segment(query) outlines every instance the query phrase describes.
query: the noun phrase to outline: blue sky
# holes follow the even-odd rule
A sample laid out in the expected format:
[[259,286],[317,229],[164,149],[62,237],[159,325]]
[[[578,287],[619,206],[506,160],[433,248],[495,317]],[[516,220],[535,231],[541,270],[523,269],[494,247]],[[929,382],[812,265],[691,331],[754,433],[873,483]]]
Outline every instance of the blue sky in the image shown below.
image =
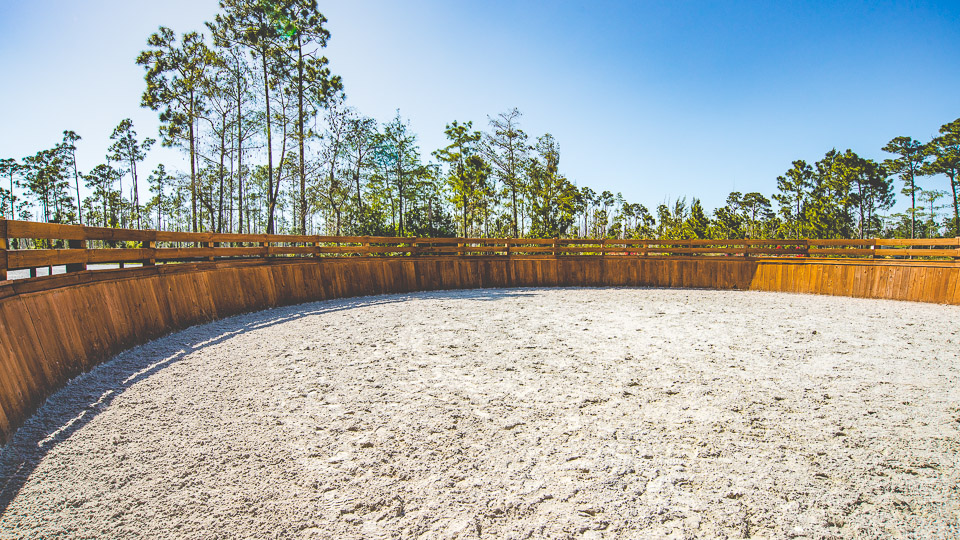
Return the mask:
[[[879,160],[887,156],[879,149],[894,136],[907,135],[926,141],[945,123],[960,116],[960,2],[617,2],[449,1],[435,0],[375,1],[319,2],[333,36],[327,51],[334,72],[343,76],[349,104],[384,122],[399,109],[419,135],[423,155],[445,144],[442,130],[448,122],[472,120],[476,128],[486,128],[487,117],[517,106],[524,114],[522,125],[531,136],[551,132],[561,144],[561,170],[578,184],[623,193],[628,200],[651,206],[681,196],[700,196],[709,209],[721,204],[730,190],[775,192],[775,179],[795,159],[818,160],[829,148],[848,149]],[[140,134],[156,137],[156,113],[139,108],[143,71],[133,62],[149,34],[162,24],[179,32],[201,29],[217,10],[216,0],[167,0],[160,2],[108,0],[28,2],[0,0],[0,103],[4,129],[0,130],[0,157],[22,157],[57,143],[64,128],[81,134],[78,159],[82,171],[101,162],[113,127],[124,117],[132,118]],[[147,164],[180,165],[179,151],[153,150]],[[920,186],[945,190],[945,178],[923,179]]]

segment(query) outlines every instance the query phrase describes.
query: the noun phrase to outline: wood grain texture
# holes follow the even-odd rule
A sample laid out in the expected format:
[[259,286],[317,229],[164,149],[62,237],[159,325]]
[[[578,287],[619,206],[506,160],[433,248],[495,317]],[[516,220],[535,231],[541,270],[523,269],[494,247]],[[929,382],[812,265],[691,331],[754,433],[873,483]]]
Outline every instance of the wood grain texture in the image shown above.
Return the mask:
[[[154,231],[29,222],[0,219],[0,281],[4,280],[7,270],[29,269],[34,276],[37,268],[66,265],[68,272],[83,271],[86,264],[142,262],[150,266],[158,261],[211,261],[229,258],[262,258],[282,256],[343,257],[374,255],[447,256],[451,257],[520,256],[526,259],[587,256],[629,259],[654,255],[670,258],[698,255],[706,258],[772,256],[790,257],[829,256],[835,257],[910,258],[960,260],[960,238],[922,239],[802,239],[796,240],[774,239],[590,239],[568,238],[437,238],[347,237]],[[3,244],[6,238],[36,239],[49,249],[6,249]],[[691,266],[666,263],[670,267],[684,273]],[[586,283],[597,283],[594,275],[581,274]],[[689,278],[670,274],[680,284]],[[530,271],[538,272],[546,267],[538,266]]]
[[741,289],[895,299],[960,305],[960,264],[940,262],[815,259],[757,259],[741,257],[601,257],[595,256],[461,257],[456,256],[414,257],[284,258],[151,266],[123,270],[89,271],[0,284],[0,440],[5,442],[17,427],[49,395],[70,379],[121,351],[182,328],[241,313],[318,300],[424,290],[506,287],[591,287],[600,286]]

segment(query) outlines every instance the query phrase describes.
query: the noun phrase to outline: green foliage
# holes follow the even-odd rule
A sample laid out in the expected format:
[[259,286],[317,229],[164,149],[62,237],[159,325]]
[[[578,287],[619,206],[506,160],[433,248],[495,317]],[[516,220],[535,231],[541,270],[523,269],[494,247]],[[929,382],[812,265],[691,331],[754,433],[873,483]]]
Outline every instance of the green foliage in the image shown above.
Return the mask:
[[694,198],[691,204],[689,217],[685,220],[685,238],[700,239],[704,239],[709,237],[710,223],[703,209],[699,199]]
[[472,121],[461,124],[456,120],[447,125],[444,132],[450,142],[445,148],[437,150],[433,154],[447,169],[446,182],[452,191],[449,198],[460,216],[461,235],[465,237],[470,236],[472,228],[479,216],[481,223],[489,216],[481,212],[489,208],[488,199],[493,196],[490,182],[491,168],[479,154],[480,150],[479,145],[482,136],[480,132],[472,131]]
[[501,113],[495,118],[489,118],[491,131],[485,135],[483,149],[486,157],[494,173],[509,194],[506,205],[511,214],[511,232],[508,236],[519,237],[518,213],[520,204],[519,196],[525,189],[523,172],[527,167],[528,156],[527,135],[519,126],[519,119],[522,115],[516,107],[507,112]]
[[40,207],[44,221],[59,223],[75,223],[77,218],[72,196],[69,194],[68,171],[67,162],[61,147],[57,146],[51,149],[38,151],[35,155],[23,158],[21,171],[22,177],[20,184]]
[[119,227],[120,217],[119,206],[120,192],[112,187],[120,178],[120,172],[107,164],[99,164],[84,176],[86,187],[92,191],[92,196],[87,198],[85,204],[88,223],[106,227]]
[[15,190],[16,177],[22,172],[23,168],[14,158],[4,158],[0,160],[0,176],[9,179],[9,190],[5,192],[4,200],[0,208],[2,208],[2,216],[8,219],[15,219],[16,214],[15,203],[16,199]]
[[815,164],[811,190],[804,207],[804,219],[809,237],[816,238],[845,238],[851,235],[851,225],[849,217],[850,197],[850,186],[845,177],[837,174],[839,153],[833,148],[825,154],[824,158]]
[[739,205],[744,217],[746,235],[750,238],[764,238],[764,224],[769,222],[774,216],[772,209],[770,200],[758,192],[746,193],[739,201]]
[[73,172],[77,198],[77,218],[82,225],[82,211],[79,205],[80,201],[79,180],[80,175],[77,167],[76,158],[76,143],[82,138],[72,130],[65,130],[63,133],[63,139],[60,145],[60,150],[63,154],[68,169],[72,168]]
[[920,142],[909,137],[899,136],[891,140],[882,150],[897,156],[896,158],[885,160],[884,165],[891,174],[897,175],[904,184],[901,193],[910,197],[911,201],[910,215],[911,219],[911,238],[916,238],[916,198],[918,191],[915,179],[923,174],[926,159],[925,146]]
[[197,160],[197,121],[205,112],[203,91],[209,71],[213,65],[223,62],[206,44],[202,35],[194,32],[184,34],[178,45],[175,33],[171,29],[161,26],[158,32],[151,35],[148,40],[149,49],[140,53],[136,62],[145,68],[146,88],[142,96],[141,105],[160,112],[162,145],[186,147],[189,153],[191,176],[192,230],[198,230],[197,215],[197,180],[196,176]]
[[416,190],[419,180],[429,175],[430,171],[422,164],[415,134],[411,130],[408,122],[403,120],[398,109],[395,119],[384,126],[383,134],[379,137],[374,159],[381,168],[383,185],[390,200],[392,226],[397,236],[405,236],[405,203],[416,196]]
[[931,159],[922,172],[926,175],[932,175],[943,174],[949,179],[949,189],[948,193],[952,198],[953,220],[947,228],[949,235],[960,236],[960,204],[958,200],[960,196],[960,118],[941,126],[939,131],[941,135],[933,139],[925,148],[925,152]]
[[530,159],[527,168],[527,192],[530,200],[531,218],[531,236],[541,238],[557,237],[565,234],[568,228],[573,224],[576,206],[577,189],[572,183],[559,173],[559,165],[560,155],[559,146],[551,134],[546,134],[538,139],[535,149],[538,155]]
[[133,206],[133,217],[136,221],[136,228],[142,227],[140,212],[138,176],[136,165],[146,157],[146,153],[154,143],[154,139],[147,137],[141,143],[137,139],[137,135],[133,128],[132,119],[123,119],[114,130],[109,139],[115,142],[107,149],[110,153],[107,158],[130,167],[120,174],[129,173],[132,181],[131,198]]
[[803,238],[806,232],[806,219],[804,207],[810,195],[810,191],[813,185],[814,170],[804,160],[797,160],[792,163],[792,168],[787,171],[784,176],[777,177],[777,193],[772,196],[780,204],[780,213],[783,218],[783,231],[785,236],[792,236],[796,238]]
[[848,230],[846,236],[854,235],[863,238],[874,236],[881,231],[881,222],[878,212],[892,207],[895,201],[892,181],[888,176],[885,167],[869,159],[865,159],[848,149],[845,153],[837,157],[833,172],[847,193],[848,212],[853,213],[846,218],[855,229],[853,235]]
[[164,164],[159,164],[154,170],[148,178],[150,192],[155,194],[153,200],[152,198],[149,205],[157,210],[157,216],[156,227],[159,231],[163,229],[163,214],[169,204],[169,200],[165,200],[165,189],[170,186],[174,178],[166,170]]

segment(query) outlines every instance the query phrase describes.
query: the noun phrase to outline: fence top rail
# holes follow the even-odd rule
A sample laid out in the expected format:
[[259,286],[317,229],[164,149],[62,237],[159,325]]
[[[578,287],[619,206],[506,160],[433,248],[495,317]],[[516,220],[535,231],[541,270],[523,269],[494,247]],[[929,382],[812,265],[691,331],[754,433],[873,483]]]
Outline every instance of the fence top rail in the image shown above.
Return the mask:
[[244,234],[205,232],[184,232],[113,228],[0,219],[0,231],[5,231],[4,238],[77,241],[193,243],[198,244],[222,243],[247,244],[299,244],[310,245],[323,244],[396,245],[428,248],[432,246],[490,246],[521,250],[526,246],[600,246],[604,248],[619,247],[624,250],[694,246],[707,248],[713,246],[719,251],[734,246],[765,246],[787,249],[803,250],[819,246],[856,249],[867,247],[882,253],[889,250],[885,248],[929,250],[960,249],[960,237],[912,239],[664,239],[642,238],[637,239],[533,238],[485,238],[463,237],[441,238],[368,236],[343,236],[268,234]]
[[904,246],[927,246],[931,247],[935,246],[940,247],[960,247],[960,236],[953,238],[940,238],[918,239],[875,239],[876,246],[895,246],[899,247]]
[[814,246],[876,246],[876,239],[810,239],[806,241],[807,245]]
[[254,233],[248,234],[201,232],[158,231],[154,230],[113,228],[82,225],[47,223],[0,219],[6,223],[6,238],[13,238],[56,240],[90,240],[148,242],[152,241],[194,243],[212,242],[249,243],[398,243],[411,242],[418,239],[412,237],[340,236],[275,234]]

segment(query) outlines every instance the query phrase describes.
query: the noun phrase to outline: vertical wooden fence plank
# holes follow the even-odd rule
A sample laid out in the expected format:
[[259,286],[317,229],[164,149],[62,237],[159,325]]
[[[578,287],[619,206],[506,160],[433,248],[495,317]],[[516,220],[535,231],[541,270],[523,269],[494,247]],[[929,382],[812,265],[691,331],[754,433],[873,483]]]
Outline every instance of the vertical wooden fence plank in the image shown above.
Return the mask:
[[[206,248],[213,248],[218,246],[220,242],[203,242],[202,245]],[[206,258],[206,260],[211,262],[215,260],[215,256],[211,255]]]
[[149,241],[144,245],[148,255],[148,258],[143,261],[144,266],[156,266],[156,241]]
[[955,266],[949,270],[951,270],[954,285],[952,289],[952,297],[950,303],[956,305],[960,305],[960,267]]
[[[66,265],[66,272],[74,272],[83,271],[87,269],[87,265],[85,261],[81,263],[72,263]],[[86,240],[68,240],[68,247],[71,249],[87,249],[87,244]]]
[[8,261],[7,226],[7,221],[3,219],[0,219],[0,281],[7,281]]
[[951,304],[957,304],[957,299],[955,295],[957,289],[958,273],[959,268],[953,267],[949,267],[944,269],[945,276],[944,279],[944,288],[943,297],[940,301],[940,303]]

